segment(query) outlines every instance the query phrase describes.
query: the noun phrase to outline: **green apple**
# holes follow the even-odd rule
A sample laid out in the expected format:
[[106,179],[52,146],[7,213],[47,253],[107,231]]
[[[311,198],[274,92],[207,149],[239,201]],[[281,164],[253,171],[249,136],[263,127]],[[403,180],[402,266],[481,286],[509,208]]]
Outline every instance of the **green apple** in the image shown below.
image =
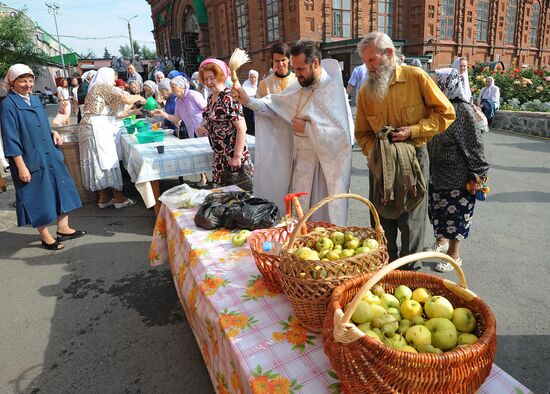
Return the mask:
[[345,241],[345,234],[339,231],[336,231],[331,234],[331,239],[335,245],[343,245]]
[[234,247],[238,247],[243,246],[246,241],[247,237],[245,236],[241,236],[240,234],[236,234],[231,238],[232,244]]
[[423,317],[421,316],[417,316],[411,320],[412,325],[425,325],[425,321]]
[[353,249],[343,249],[341,254],[340,257],[343,258],[351,257],[355,255],[355,250]]
[[359,247],[355,249],[355,255],[366,253],[369,253],[371,250],[369,248],[363,247]]
[[357,323],[371,322],[374,318],[382,316],[386,314],[386,311],[379,305],[374,304],[370,304],[365,301],[360,301],[358,306],[356,310],[352,316],[352,320]]
[[379,329],[381,328],[373,328],[371,331],[375,333],[379,338],[380,340],[385,339],[385,338],[381,330]]
[[437,347],[445,351],[453,348],[457,345],[458,333],[455,326],[449,319],[441,317],[435,317],[437,318],[432,318],[426,322],[425,326],[431,331],[432,335],[432,344]]
[[334,261],[340,259],[340,254],[335,250],[331,250],[333,251],[329,251],[325,256],[327,258],[331,261]]
[[400,306],[399,300],[393,295],[389,293],[385,293],[381,298],[381,305],[385,308],[387,309],[392,308],[399,308]]
[[322,237],[318,239],[316,243],[316,250],[320,252],[321,250],[325,249],[332,250],[332,249],[334,245],[331,239],[327,237]]
[[351,231],[346,231],[344,234],[344,238],[345,242],[349,241],[355,238],[355,234]]
[[367,302],[371,304],[380,304],[380,300],[378,296],[374,295],[371,291],[368,291],[362,298],[362,300]]
[[352,249],[354,250],[359,247],[360,243],[359,239],[355,238],[353,238],[345,243],[346,249]]
[[394,291],[394,295],[399,301],[401,303],[406,300],[410,300],[412,296],[412,290],[408,287],[404,285],[400,285],[396,287]]
[[366,335],[377,341],[382,342],[382,341],[376,332],[375,332],[371,330],[368,330],[364,331],[365,334]]
[[410,299],[403,301],[401,305],[400,306],[400,311],[402,316],[407,319],[411,320],[418,316],[422,316],[422,307],[419,302]]
[[366,247],[367,247],[372,250],[376,249],[379,247],[379,243],[374,239],[367,239],[363,241],[363,246]]
[[393,334],[389,339],[389,340],[391,344],[394,349],[400,349],[405,346],[407,346],[407,343],[404,337],[398,334]]
[[410,320],[406,319],[403,319],[399,321],[399,326],[398,331],[401,335],[405,335],[409,328],[411,328],[412,324]]
[[426,326],[420,325],[415,326],[411,327],[407,331],[405,335],[407,342],[413,346],[416,347],[423,345],[431,344],[432,339],[432,335],[430,330]]
[[338,244],[335,244],[333,250],[338,251],[342,251],[343,249],[342,245]]
[[372,292],[379,297],[382,298],[385,293],[383,286],[378,284],[379,285],[374,286]]
[[476,321],[475,317],[471,311],[467,308],[456,308],[453,314],[452,321],[458,331],[464,332],[466,333],[470,333],[474,330],[476,325]]
[[330,253],[330,249],[322,249],[319,253],[319,255],[321,259],[325,258],[328,253],[329,251]]
[[318,252],[314,250],[308,248],[308,249],[302,251],[299,255],[300,258],[306,260],[320,260],[320,258]]
[[367,323],[364,323],[357,325],[357,328],[361,330],[362,332],[366,333],[366,331],[371,330],[371,327],[370,322],[365,322]]
[[380,328],[383,334],[387,337],[394,335],[397,330],[399,325],[395,317],[390,315],[381,315],[383,316],[378,316],[372,319],[371,326],[375,328]]
[[398,349],[398,350],[403,351],[414,353],[418,353],[418,351],[414,348],[411,346],[407,345]]
[[478,337],[473,334],[469,333],[463,333],[459,335],[457,341],[458,345],[465,345],[472,344],[478,341]]
[[400,321],[402,318],[400,311],[396,308],[391,307],[387,309],[387,313],[390,315],[395,317],[397,321]]
[[425,353],[440,354],[444,352],[440,349],[435,347],[431,344],[426,344],[428,345],[422,345],[417,348],[419,353]]
[[452,319],[453,315],[454,309],[452,305],[445,297],[441,296],[434,296],[427,301],[426,301],[424,309],[426,314],[429,318],[441,318]]

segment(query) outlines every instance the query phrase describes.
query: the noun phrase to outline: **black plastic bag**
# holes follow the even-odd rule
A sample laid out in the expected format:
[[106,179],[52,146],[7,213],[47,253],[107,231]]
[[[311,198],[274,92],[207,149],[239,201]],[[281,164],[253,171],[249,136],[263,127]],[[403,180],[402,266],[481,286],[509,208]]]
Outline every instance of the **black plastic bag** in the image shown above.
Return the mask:
[[218,192],[209,194],[199,208],[194,218],[195,224],[199,227],[207,229],[214,229],[223,227],[223,217],[225,212],[228,207],[237,204],[250,197],[249,193],[245,192]]
[[278,207],[273,203],[265,199],[254,197],[252,197],[240,203],[231,205],[227,209],[224,214],[223,228],[232,229],[236,228],[252,230],[271,227],[280,221],[281,217]]
[[226,193],[213,193],[208,196],[200,207],[194,219],[197,226],[207,229],[212,229],[224,227],[228,229],[233,229],[235,228],[252,230],[271,227],[280,221],[281,217],[278,207],[273,203],[267,200],[250,196],[250,194],[245,192],[230,192]]
[[252,191],[252,170],[250,164],[241,165],[241,166],[238,170],[224,169],[221,176],[221,186],[225,186],[236,185],[242,189],[248,191]]

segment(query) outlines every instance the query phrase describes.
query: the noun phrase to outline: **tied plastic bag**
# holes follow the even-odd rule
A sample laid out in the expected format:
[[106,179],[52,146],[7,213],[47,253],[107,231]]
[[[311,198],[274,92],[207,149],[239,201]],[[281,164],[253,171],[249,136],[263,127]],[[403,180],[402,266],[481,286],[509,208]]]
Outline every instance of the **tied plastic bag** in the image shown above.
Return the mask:
[[224,227],[230,229],[238,228],[252,230],[271,227],[280,221],[281,216],[277,207],[274,203],[264,199],[253,197],[248,192],[220,192],[210,194],[204,201],[197,212],[194,219],[197,226],[207,229],[212,229]]
[[159,198],[159,200],[169,207],[171,210],[185,208],[192,208],[203,203],[205,199],[212,192],[209,190],[201,190],[192,188],[186,184],[182,184],[174,187],[164,192]]
[[252,191],[252,169],[250,164],[243,164],[238,170],[228,169],[224,169],[221,176],[221,185],[224,186],[237,185],[242,189],[248,191]]

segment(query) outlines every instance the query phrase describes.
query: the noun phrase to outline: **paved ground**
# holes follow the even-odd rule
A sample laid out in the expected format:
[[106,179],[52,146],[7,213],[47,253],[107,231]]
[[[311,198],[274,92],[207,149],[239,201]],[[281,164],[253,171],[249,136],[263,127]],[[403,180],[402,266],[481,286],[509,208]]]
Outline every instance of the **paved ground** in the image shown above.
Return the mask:
[[[192,333],[181,310],[167,267],[148,268],[147,257],[154,221],[153,213],[140,205],[123,210],[107,209],[103,211],[90,204],[70,217],[74,226],[90,231],[88,236],[67,242],[63,252],[48,252],[39,247],[38,238],[31,228],[15,228],[15,218],[11,204],[14,200],[13,191],[0,194],[0,317],[0,393],[73,392],[212,392],[210,381]],[[471,238],[465,243],[462,254],[470,287],[489,304],[497,317],[499,340],[496,363],[537,393],[550,392],[550,300],[547,289],[550,278],[548,236],[550,217],[550,141],[491,131],[486,137],[486,149],[492,165],[490,200],[477,205]],[[352,192],[368,195],[366,162],[357,150],[353,158]],[[366,207],[354,202],[350,209],[350,223],[364,225],[367,215]],[[430,273],[433,265],[428,263],[423,269]],[[427,233],[426,246],[432,242]],[[163,188],[169,187],[174,183],[164,183]]]

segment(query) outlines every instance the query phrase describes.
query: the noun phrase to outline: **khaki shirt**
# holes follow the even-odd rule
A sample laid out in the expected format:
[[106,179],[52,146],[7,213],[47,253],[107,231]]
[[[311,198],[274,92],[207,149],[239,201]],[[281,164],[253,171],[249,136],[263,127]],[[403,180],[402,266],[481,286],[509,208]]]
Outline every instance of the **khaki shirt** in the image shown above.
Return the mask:
[[378,101],[366,93],[366,86],[362,86],[359,92],[355,131],[355,137],[362,150],[363,154],[367,156],[374,146],[375,142],[375,133],[379,132],[385,125],[396,127],[411,126],[411,135],[413,146],[418,147],[425,144],[434,136],[444,131],[452,124],[456,117],[453,106],[431,78],[422,70],[417,67],[398,65],[390,82],[388,93],[383,101]]

